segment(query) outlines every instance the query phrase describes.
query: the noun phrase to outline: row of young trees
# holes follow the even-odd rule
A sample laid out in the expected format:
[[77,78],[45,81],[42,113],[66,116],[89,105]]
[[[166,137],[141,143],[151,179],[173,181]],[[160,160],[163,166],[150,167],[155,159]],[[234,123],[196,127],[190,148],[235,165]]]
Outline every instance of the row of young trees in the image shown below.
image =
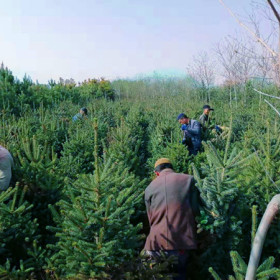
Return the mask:
[[[115,91],[119,90],[122,97],[113,102],[105,98],[74,102],[64,99],[50,103],[48,108],[41,105],[37,108],[20,106],[16,115],[7,104],[5,96],[1,111],[0,134],[1,143],[12,152],[15,162],[11,189],[0,195],[0,233],[1,237],[0,264],[0,276],[7,279],[154,279],[168,279],[165,269],[168,263],[151,267],[139,256],[148,230],[143,198],[144,189],[151,180],[154,161],[160,157],[167,157],[172,160],[175,171],[194,174],[205,205],[198,219],[199,250],[192,256],[190,279],[210,279],[209,266],[213,275],[220,275],[223,279],[234,272],[239,273],[237,279],[243,279],[243,273],[237,271],[237,264],[248,261],[252,233],[269,200],[279,191],[280,150],[279,125],[274,113],[267,105],[259,106],[259,98],[253,95],[249,105],[237,99],[237,106],[233,111],[225,96],[226,89],[212,88],[213,98],[211,105],[215,108],[216,122],[231,127],[229,135],[218,136],[210,132],[204,145],[204,151],[194,158],[189,156],[184,146],[180,144],[181,132],[176,120],[178,113],[185,112],[192,118],[198,118],[205,99],[196,95],[196,90],[186,90],[173,96],[141,94],[143,87],[149,90],[151,83],[140,82],[117,81]],[[279,265],[279,253],[278,222],[271,228],[264,250],[264,259],[272,255],[276,258],[259,270],[267,277],[269,269],[275,268],[269,275],[277,280],[276,269]],[[80,107],[86,105],[90,114],[87,120],[75,122],[68,121]],[[168,93],[169,82],[160,81],[157,86]],[[252,208],[257,209],[252,229],[251,216]],[[173,80],[173,85],[179,88],[181,84]],[[232,269],[231,257],[235,260]]]
[[4,108],[14,114],[18,114],[18,112],[27,108],[37,108],[42,105],[51,107],[53,103],[58,103],[64,100],[68,100],[74,103],[82,102],[86,102],[92,99],[105,97],[110,100],[114,100],[115,96],[115,92],[108,80],[102,79],[92,79],[86,80],[82,83],[77,84],[72,80],[65,80],[61,79],[57,82],[50,80],[48,84],[46,85],[39,84],[38,82],[34,83],[28,76],[25,76],[22,81],[18,80],[7,67],[5,67],[2,62],[0,69],[0,108]]

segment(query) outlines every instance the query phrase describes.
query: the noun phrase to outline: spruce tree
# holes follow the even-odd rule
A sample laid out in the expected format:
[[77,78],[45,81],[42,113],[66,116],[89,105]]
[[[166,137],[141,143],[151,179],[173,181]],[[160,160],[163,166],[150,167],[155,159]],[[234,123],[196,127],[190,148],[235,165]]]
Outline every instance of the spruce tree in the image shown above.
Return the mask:
[[129,168],[129,171],[133,173],[138,173],[142,169],[141,164],[141,139],[139,139],[137,134],[133,135],[130,128],[122,118],[120,126],[112,129],[109,133],[110,140],[109,141],[109,147],[108,151],[113,161],[114,159],[116,164],[123,164],[127,168]]
[[17,151],[17,157],[19,161],[19,165],[18,170],[16,170],[18,176],[20,177],[23,184],[28,185],[29,190],[35,192],[47,190],[57,190],[59,187],[59,177],[57,173],[57,168],[56,164],[57,160],[57,157],[52,148],[46,141],[44,145],[40,145],[35,135],[33,135],[32,139],[28,138],[23,138],[21,143],[22,151]]
[[[62,169],[62,175],[68,178],[72,181],[76,180],[78,174],[85,174],[92,173],[94,169],[94,155],[92,151],[94,144],[94,131],[92,127],[92,122],[89,118],[78,122],[71,122],[69,126],[66,140],[62,146],[61,156],[59,160],[58,166],[61,171]],[[105,141],[107,133],[108,127],[107,123],[101,122],[101,124],[98,128],[98,133],[100,134],[100,138]],[[98,154],[99,156],[102,152],[102,147],[99,145]]]
[[20,186],[24,186],[26,189],[25,199],[30,202],[33,206],[31,211],[33,220],[35,217],[39,223],[38,231],[42,237],[40,245],[45,248],[46,244],[53,242],[54,235],[50,232],[46,230],[46,226],[53,225],[53,222],[51,212],[48,207],[49,203],[53,205],[60,199],[62,184],[62,178],[57,166],[57,157],[52,148],[46,141],[44,145],[39,144],[36,137],[34,135],[32,139],[28,138],[23,138],[21,143],[22,147],[17,154],[14,176],[18,179]]
[[148,162],[150,166],[150,170],[153,170],[153,165],[156,160],[163,157],[170,158],[173,164],[174,170],[177,172],[187,173],[189,171],[190,163],[190,159],[187,147],[185,145],[181,144],[182,136],[179,128],[169,123],[167,124],[162,122],[158,122],[155,127],[151,126],[151,139],[149,145],[149,150],[151,151],[152,155]]
[[32,218],[32,205],[26,201],[24,197],[27,189],[22,189],[18,187],[8,189],[0,194],[0,258],[1,262],[0,269],[0,279],[7,279],[24,280],[40,274],[45,260],[46,252],[40,245],[42,241],[38,229],[38,221],[36,218]]
[[[275,262],[275,258],[270,256],[266,259],[263,262],[257,269],[256,279],[259,280],[280,279],[280,269],[275,267],[274,266]],[[240,255],[237,251],[231,251],[230,254],[231,260],[234,276],[230,275],[228,279],[231,280],[244,280],[246,275],[247,265]],[[252,218],[251,241],[252,245],[255,237],[257,223],[257,207],[255,204],[252,208]],[[220,280],[222,279],[214,269],[210,266],[209,271],[215,280]]]
[[70,125],[68,132],[69,136],[63,144],[62,158],[60,158],[59,165],[60,169],[65,172],[64,176],[66,176],[74,180],[77,178],[77,174],[84,174],[92,172],[94,168],[93,164],[94,156],[92,152],[92,148],[94,144],[94,133],[91,126],[89,121],[87,120],[85,121],[75,122]]
[[280,164],[279,160],[280,152],[280,145],[279,126],[276,122],[274,128],[269,121],[266,121],[266,129],[265,134],[257,135],[254,133],[252,138],[244,143],[249,154],[251,151],[255,152],[255,156],[253,157],[249,166],[242,173],[242,177],[244,177],[243,191],[247,194],[250,199],[250,204],[257,204],[262,212],[264,211],[268,202],[270,201],[272,197],[280,191],[280,181],[279,176]]
[[49,269],[54,270],[56,274],[75,279],[110,279],[110,272],[116,270],[128,261],[135,256],[143,238],[139,233],[142,224],[132,225],[130,220],[135,214],[135,207],[142,202],[143,189],[139,188],[140,182],[121,162],[115,162],[110,154],[106,155],[106,159],[102,160],[98,155],[97,132],[97,127],[96,123],[94,127],[95,135],[95,146],[94,153],[95,163],[94,174],[87,174],[81,175],[73,185],[68,186],[65,193],[66,197],[58,203],[59,209],[57,213],[54,208],[50,206],[54,214],[55,219],[58,224],[58,228],[52,228],[56,233],[58,241],[55,245],[48,246],[54,251],[54,255],[49,259]]
[[[226,146],[224,151],[220,151],[215,148],[211,142],[203,143],[204,148],[207,159],[207,163],[201,163],[201,174],[193,164],[193,171],[204,207],[201,211],[201,215],[198,219],[198,223],[199,233],[203,230],[209,231],[212,236],[212,242],[211,247],[202,254],[201,258],[208,264],[213,266],[224,273],[229,269],[230,263],[226,257],[223,265],[220,261],[225,252],[235,249],[239,244],[242,233],[242,215],[247,212],[247,207],[245,203],[245,199],[237,185],[237,176],[242,168],[246,166],[252,156],[246,157],[243,151],[238,151],[237,147],[231,147],[231,136],[229,133]],[[245,209],[241,209],[244,204]],[[213,257],[209,258],[210,255],[214,255]]]
[[149,112],[145,112],[145,108],[141,106],[137,108],[131,108],[126,117],[126,122],[130,130],[130,134],[132,139],[131,144],[134,146],[140,146],[135,155],[138,159],[139,165],[134,171],[134,173],[142,178],[146,178],[148,171],[147,161],[150,155],[150,151],[148,145],[150,140],[149,127],[151,123],[150,120],[152,116]]
[[[258,205],[259,212],[262,213],[265,211],[267,204],[274,195],[279,193],[280,189],[279,170],[280,172],[280,163],[279,159],[280,155],[280,145],[279,126],[277,122],[266,121],[264,121],[265,127],[262,134],[249,131],[246,135],[246,140],[243,145],[247,154],[253,151],[255,156],[251,158],[250,163],[246,169],[241,170],[239,176],[242,180],[242,184],[240,184],[241,191],[246,195],[247,204],[251,205],[255,204]],[[267,240],[264,245],[264,250],[263,254],[267,257],[278,253],[280,239],[278,233],[280,229],[279,218],[277,223],[276,221],[269,231]]]

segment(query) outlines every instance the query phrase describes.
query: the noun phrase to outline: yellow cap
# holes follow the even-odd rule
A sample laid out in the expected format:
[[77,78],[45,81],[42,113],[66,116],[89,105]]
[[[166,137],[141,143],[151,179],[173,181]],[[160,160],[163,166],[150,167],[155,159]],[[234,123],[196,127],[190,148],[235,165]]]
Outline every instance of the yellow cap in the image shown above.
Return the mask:
[[155,163],[154,169],[155,168],[161,164],[168,163],[172,164],[171,163],[171,161],[167,158],[162,158],[158,159]]

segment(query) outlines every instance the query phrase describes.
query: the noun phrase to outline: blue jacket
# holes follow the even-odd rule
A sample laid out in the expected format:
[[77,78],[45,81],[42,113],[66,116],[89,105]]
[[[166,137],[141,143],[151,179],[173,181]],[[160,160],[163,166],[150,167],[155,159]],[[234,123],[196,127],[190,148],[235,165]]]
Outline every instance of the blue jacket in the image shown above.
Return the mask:
[[84,119],[83,118],[83,117],[81,113],[77,113],[72,119],[74,122],[78,120]]
[[197,151],[200,149],[201,145],[201,125],[198,121],[194,120],[190,120],[189,124],[187,125],[182,125],[181,129],[182,129],[184,133],[183,138],[183,143],[184,143],[188,140],[186,139],[190,139],[194,150]]

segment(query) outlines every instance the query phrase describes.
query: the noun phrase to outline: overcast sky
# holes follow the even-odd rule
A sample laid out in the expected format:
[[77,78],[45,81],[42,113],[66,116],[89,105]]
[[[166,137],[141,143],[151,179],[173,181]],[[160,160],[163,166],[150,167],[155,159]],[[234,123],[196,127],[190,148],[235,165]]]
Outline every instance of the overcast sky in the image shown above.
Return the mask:
[[[26,73],[34,80],[44,83],[52,78],[56,80],[60,77],[67,78],[73,78],[78,82],[87,78],[102,77],[112,79],[118,77],[132,77],[137,74],[169,69],[184,71],[193,56],[200,51],[212,49],[213,45],[229,34],[235,34],[240,27],[217,0],[88,0],[0,0],[1,4],[0,15],[0,60],[20,78]],[[243,14],[250,10],[249,5],[250,0],[224,0],[236,12]]]

